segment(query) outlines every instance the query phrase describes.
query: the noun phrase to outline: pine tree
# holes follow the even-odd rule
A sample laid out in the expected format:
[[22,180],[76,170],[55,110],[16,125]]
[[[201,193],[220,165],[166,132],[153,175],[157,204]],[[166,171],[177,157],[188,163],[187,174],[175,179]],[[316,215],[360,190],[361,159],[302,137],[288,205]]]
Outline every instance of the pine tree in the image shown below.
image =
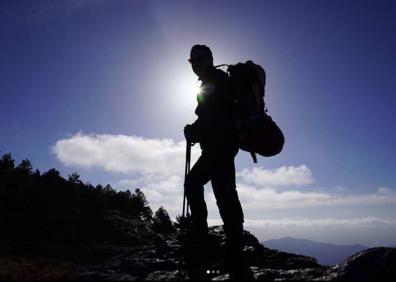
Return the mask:
[[175,228],[173,222],[172,222],[168,213],[162,206],[155,212],[155,215],[153,219],[153,229],[158,232],[167,234],[175,231]]

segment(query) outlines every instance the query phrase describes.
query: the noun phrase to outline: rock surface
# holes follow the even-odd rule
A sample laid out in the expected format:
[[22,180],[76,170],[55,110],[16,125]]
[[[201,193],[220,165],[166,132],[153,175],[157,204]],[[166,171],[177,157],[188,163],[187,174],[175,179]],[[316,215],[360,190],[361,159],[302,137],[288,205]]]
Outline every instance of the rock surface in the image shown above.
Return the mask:
[[[215,281],[230,280],[229,274],[222,268],[225,235],[222,226],[210,226],[210,239],[204,244],[182,244],[179,232],[168,234],[159,234],[153,231],[142,221],[125,219],[118,213],[113,213],[108,219],[124,236],[123,244],[119,245],[112,243],[95,243],[82,245],[41,242],[28,242],[0,241],[0,280],[19,280],[23,279],[42,280],[52,279],[69,281],[74,280],[92,280],[153,281],[177,281],[190,279],[187,271],[188,257],[193,248],[199,248],[205,255],[205,259],[201,261],[207,269],[207,279]],[[256,280],[275,281],[303,281],[390,280],[396,281],[396,248],[372,248],[353,255],[341,264],[330,267],[320,265],[314,258],[279,251],[267,248],[259,243],[256,237],[245,230],[244,235],[244,255]]]
[[[185,254],[192,249],[184,248],[177,236],[174,234],[168,237],[160,246],[148,245],[121,253],[95,265],[82,267],[76,270],[64,279],[69,280],[157,280],[161,281],[182,280],[190,279],[186,270],[186,265]],[[271,250],[262,246],[254,236],[247,231],[244,231],[244,240],[245,244],[244,251],[245,256],[250,265],[256,279],[264,280],[287,279],[306,280],[323,276],[327,268],[320,265],[313,258]],[[221,226],[214,226],[210,228],[210,240],[204,246],[197,243],[194,247],[199,248],[205,252],[206,261],[202,262],[207,266],[208,278],[214,280],[228,280],[230,276],[221,269],[222,254],[224,253],[224,241],[225,235]]]
[[359,252],[345,260],[344,262],[333,267],[329,275],[330,279],[336,281],[392,281],[396,281],[396,248],[376,247]]

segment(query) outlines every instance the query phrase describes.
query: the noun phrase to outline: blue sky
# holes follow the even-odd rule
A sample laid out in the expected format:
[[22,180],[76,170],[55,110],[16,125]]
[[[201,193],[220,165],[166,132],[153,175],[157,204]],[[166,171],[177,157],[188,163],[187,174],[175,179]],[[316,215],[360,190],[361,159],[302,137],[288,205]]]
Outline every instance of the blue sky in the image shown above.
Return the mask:
[[[11,152],[17,161],[27,158],[42,171],[55,167],[65,176],[77,171],[85,182],[111,184],[115,189],[142,188],[154,208],[162,205],[174,216],[181,212],[184,151],[182,128],[194,120],[196,79],[187,60],[191,46],[197,43],[207,44],[213,51],[215,64],[234,63],[251,59],[264,67],[267,73],[266,101],[271,115],[283,130],[286,138],[284,152],[272,158],[260,158],[257,165],[253,164],[248,153],[240,152],[236,160],[238,189],[245,212],[246,226],[261,239],[290,236],[336,243],[360,243],[368,245],[396,245],[396,178],[395,174],[396,154],[392,145],[396,143],[394,74],[396,70],[395,5],[392,1],[97,1],[2,1],[0,5],[0,154]],[[209,184],[207,192],[211,223],[218,223],[219,218]],[[199,153],[198,148],[194,148],[194,159]]]

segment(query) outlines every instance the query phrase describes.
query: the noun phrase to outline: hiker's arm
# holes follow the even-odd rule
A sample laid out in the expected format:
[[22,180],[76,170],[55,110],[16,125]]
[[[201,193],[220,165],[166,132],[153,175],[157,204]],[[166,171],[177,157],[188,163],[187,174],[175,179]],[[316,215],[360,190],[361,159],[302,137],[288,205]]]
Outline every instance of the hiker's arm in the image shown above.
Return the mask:
[[193,124],[189,124],[185,126],[184,130],[184,134],[187,141],[194,143],[199,143],[201,138],[201,130],[200,126],[201,121],[199,117]]

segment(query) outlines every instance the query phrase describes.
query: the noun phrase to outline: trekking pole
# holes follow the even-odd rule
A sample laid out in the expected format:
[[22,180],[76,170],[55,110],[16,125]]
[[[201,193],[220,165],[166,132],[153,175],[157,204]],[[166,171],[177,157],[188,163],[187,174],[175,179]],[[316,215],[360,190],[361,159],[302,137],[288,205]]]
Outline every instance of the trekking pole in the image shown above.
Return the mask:
[[191,150],[191,148],[192,144],[188,141],[186,143],[186,157],[185,170],[184,189],[183,204],[183,208],[182,217],[185,218],[185,216],[189,217],[189,207],[187,198],[186,193],[186,189],[188,184],[188,180],[187,177],[190,171]]
[[[191,147],[195,144],[193,143],[189,143],[187,154],[188,163],[187,170],[187,176],[188,176],[190,172],[191,158]],[[190,215],[190,203],[189,205],[188,200],[186,196],[187,202],[187,215],[185,216],[189,217]],[[190,185],[190,183],[187,184]]]
[[[186,153],[185,172],[184,185],[183,206],[182,217],[181,234],[186,234],[188,228],[186,224],[187,224],[187,220],[186,216],[189,217],[189,208],[188,201],[186,193],[186,190],[189,184],[188,183],[188,175],[190,171],[191,148],[191,146],[194,145],[190,142],[186,140]],[[188,275],[187,264],[185,257],[185,248],[183,240],[182,241],[182,250],[183,250],[180,254],[181,267],[180,270],[181,273],[184,273],[184,275]]]

